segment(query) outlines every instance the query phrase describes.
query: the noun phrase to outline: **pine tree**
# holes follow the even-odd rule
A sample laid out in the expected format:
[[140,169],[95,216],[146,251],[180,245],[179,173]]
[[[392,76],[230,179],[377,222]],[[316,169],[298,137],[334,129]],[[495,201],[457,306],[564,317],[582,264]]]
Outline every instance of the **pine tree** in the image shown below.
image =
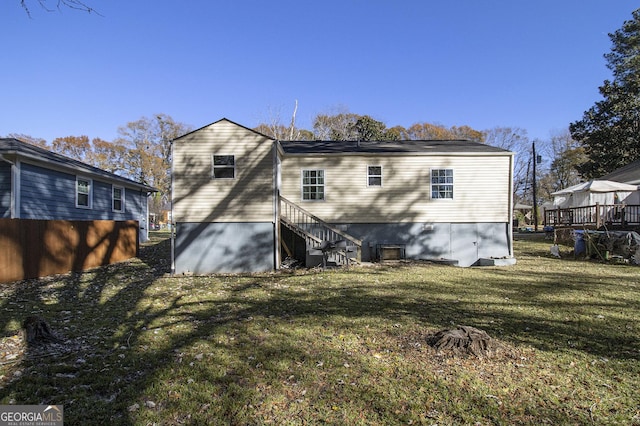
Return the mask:
[[603,98],[585,112],[582,119],[570,124],[571,137],[583,145],[589,159],[578,168],[584,178],[597,178],[640,158],[640,8],[632,12],[633,19],[626,21],[620,29],[609,35],[613,45],[610,53],[604,55],[608,67],[613,73],[613,81],[605,80],[599,91]]

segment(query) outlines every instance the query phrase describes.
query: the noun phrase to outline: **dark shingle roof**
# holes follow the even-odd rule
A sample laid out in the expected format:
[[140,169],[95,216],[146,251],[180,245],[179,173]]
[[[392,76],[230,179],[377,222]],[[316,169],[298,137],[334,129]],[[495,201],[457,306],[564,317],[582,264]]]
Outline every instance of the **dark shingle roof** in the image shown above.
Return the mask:
[[640,160],[637,160],[612,172],[600,178],[603,180],[608,180],[625,183],[630,183],[635,184],[640,183]]
[[486,154],[491,153],[510,154],[510,151],[477,142],[465,140],[413,140],[409,141],[291,141],[279,141],[285,154],[343,154],[347,153],[354,154],[408,154],[412,153],[431,154]]
[[157,192],[157,189],[118,175],[87,164],[77,160],[52,152],[40,147],[26,143],[14,138],[0,138],[0,155],[15,155],[22,159],[28,159],[45,163],[54,168],[60,168],[87,174],[97,178],[102,178],[108,181],[114,181],[141,189],[150,192]]

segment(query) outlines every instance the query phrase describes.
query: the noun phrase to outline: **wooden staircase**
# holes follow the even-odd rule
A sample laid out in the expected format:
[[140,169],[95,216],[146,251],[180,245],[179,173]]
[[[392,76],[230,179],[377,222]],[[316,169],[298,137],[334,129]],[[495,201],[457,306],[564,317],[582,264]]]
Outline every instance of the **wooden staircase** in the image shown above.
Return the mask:
[[362,241],[334,227],[283,197],[280,197],[280,224],[305,240],[307,255],[318,256],[323,256],[323,265],[325,266],[331,261],[340,266],[349,266],[350,259],[361,260],[361,253]]

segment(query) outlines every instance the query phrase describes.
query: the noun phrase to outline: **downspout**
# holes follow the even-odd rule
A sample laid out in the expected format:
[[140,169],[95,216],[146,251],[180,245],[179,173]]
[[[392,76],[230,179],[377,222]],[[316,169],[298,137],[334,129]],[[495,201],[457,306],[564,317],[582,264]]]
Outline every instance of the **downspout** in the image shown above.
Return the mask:
[[279,270],[281,265],[280,244],[281,235],[280,224],[280,179],[279,160],[278,149],[279,143],[276,139],[273,144],[273,203],[274,225],[274,266],[276,270]]
[[1,160],[11,165],[11,183],[10,206],[10,218],[15,219],[20,218],[19,210],[20,202],[20,168],[19,161],[14,162],[8,159],[2,154],[0,154],[0,160]]
[[[146,209],[144,218],[145,222],[145,242],[149,241],[149,229],[150,225],[149,220],[149,205],[148,207],[150,195],[154,192],[151,192],[147,191],[146,194],[146,201],[145,206],[146,204]],[[142,190],[141,193],[143,193]]]
[[170,233],[170,240],[171,244],[170,248],[171,254],[171,272],[170,270],[171,275],[175,275],[175,234],[176,232],[175,227],[173,206],[174,192],[174,176],[175,170],[174,166],[175,162],[174,151],[174,147],[173,140],[170,141],[171,157],[171,186],[170,209],[169,227]]
[[509,191],[508,216],[507,214],[508,222],[508,234],[509,254],[512,259],[514,257],[513,242],[513,216],[514,198],[513,191],[514,169],[514,161],[515,153],[511,153],[510,157],[509,178]]

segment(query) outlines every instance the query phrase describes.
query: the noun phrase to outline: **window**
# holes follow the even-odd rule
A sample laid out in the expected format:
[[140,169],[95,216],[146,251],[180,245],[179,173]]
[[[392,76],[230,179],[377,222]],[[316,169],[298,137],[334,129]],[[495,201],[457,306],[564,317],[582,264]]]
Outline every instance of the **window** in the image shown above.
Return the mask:
[[112,208],[114,212],[124,212],[124,188],[116,186],[112,186]]
[[212,179],[235,179],[235,157],[232,155],[213,155],[212,164],[213,162],[212,171]]
[[92,205],[92,181],[89,179],[78,177],[76,179],[76,207],[85,208],[91,209]]
[[302,170],[302,200],[325,200],[324,187],[324,170]]
[[367,185],[371,187],[372,186],[382,186],[382,166],[368,166],[367,177]]
[[436,199],[453,199],[453,169],[431,169],[431,198]]

